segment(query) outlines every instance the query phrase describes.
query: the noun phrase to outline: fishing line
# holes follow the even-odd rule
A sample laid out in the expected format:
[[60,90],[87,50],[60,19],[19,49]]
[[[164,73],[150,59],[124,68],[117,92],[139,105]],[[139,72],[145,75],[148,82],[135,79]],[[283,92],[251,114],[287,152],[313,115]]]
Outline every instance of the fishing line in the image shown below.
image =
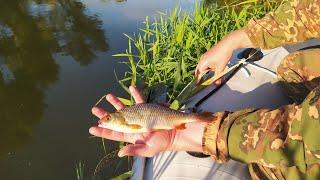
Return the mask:
[[107,96],[105,95],[103,96],[96,102],[95,106],[96,106]]

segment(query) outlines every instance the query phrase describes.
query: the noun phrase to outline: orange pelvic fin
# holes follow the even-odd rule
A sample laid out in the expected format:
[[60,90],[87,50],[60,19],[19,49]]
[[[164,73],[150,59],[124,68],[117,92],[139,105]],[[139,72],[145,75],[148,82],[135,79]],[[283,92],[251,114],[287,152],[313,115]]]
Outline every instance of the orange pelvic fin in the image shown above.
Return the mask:
[[137,124],[132,124],[128,125],[131,129],[142,129],[142,126]]
[[212,117],[212,114],[214,113],[208,112],[203,112],[199,113],[201,116],[208,117]]
[[184,123],[182,124],[181,124],[175,127],[177,129],[181,130],[186,129],[185,123]]

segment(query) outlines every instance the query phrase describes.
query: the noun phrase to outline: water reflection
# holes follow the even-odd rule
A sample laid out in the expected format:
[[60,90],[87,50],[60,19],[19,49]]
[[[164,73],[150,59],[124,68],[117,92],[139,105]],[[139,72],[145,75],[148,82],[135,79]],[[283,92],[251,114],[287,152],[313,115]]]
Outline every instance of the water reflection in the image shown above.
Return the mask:
[[107,51],[108,47],[102,27],[102,21],[100,21],[97,15],[92,15],[87,12],[85,6],[80,2],[72,0],[12,0],[8,1],[0,0],[0,97],[0,156],[9,152],[14,151],[26,144],[28,141],[32,140],[33,127],[41,118],[46,107],[44,100],[45,96],[44,93],[48,86],[57,80],[59,68],[54,59],[54,55],[58,53],[70,56],[81,65],[86,65],[92,62],[95,58],[96,51]]

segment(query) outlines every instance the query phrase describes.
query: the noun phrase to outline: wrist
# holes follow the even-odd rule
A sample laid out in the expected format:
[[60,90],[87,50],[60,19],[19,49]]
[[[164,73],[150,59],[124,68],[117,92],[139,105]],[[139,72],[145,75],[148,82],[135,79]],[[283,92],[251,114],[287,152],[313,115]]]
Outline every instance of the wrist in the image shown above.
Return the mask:
[[202,147],[203,145],[203,153],[206,154],[211,155],[211,157],[219,162],[218,149],[217,145],[219,145],[219,143],[217,143],[220,126],[221,124],[224,120],[227,114],[228,113],[222,112],[218,112],[214,114],[214,116],[213,121],[207,124],[204,130],[203,138],[202,143],[203,141]]
[[209,51],[208,57],[213,56],[219,52],[219,55],[223,56],[218,58],[222,61],[224,61],[220,64],[226,65],[227,63],[230,59],[235,50],[242,48],[246,48],[253,47],[253,45],[247,34],[245,28],[241,29],[231,32],[221,40],[218,44],[213,47],[211,51]]
[[172,143],[169,149],[167,150],[180,151],[186,151],[199,152],[203,152],[202,147],[203,132],[207,123],[203,122],[196,122],[194,123],[190,123],[186,124],[186,129],[182,130],[175,130],[175,135],[173,136]]
[[246,48],[250,48],[254,47],[254,46],[249,37],[246,31],[246,28],[242,28],[242,29],[237,30],[230,33],[229,35],[230,40],[232,43],[232,49]]

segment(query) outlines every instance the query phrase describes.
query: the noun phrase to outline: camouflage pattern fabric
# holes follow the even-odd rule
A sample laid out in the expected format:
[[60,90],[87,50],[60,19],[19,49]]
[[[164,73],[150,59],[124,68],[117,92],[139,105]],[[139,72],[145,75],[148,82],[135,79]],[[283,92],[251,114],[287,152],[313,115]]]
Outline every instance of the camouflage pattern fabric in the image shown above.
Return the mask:
[[[308,49],[289,54],[288,56],[284,58],[278,68],[278,75],[279,81],[286,93],[293,103],[273,110],[267,109],[247,109],[231,113],[224,112],[224,119],[219,123],[215,122],[207,125],[206,130],[213,129],[218,129],[211,126],[219,126],[218,131],[206,132],[203,139],[204,143],[204,149],[208,149],[217,148],[213,157],[217,162],[225,162],[230,158],[249,164],[249,169],[252,179],[320,179],[320,138],[318,138],[320,131],[320,49]],[[276,12],[270,13],[260,20],[252,20],[248,25],[247,32],[251,40],[257,47],[266,48],[271,48],[287,44],[291,44],[304,41],[311,38],[320,38],[320,0],[313,1],[307,0],[301,1],[292,1],[282,4]],[[211,137],[216,137],[213,143]]]
[[288,1],[283,1],[283,3],[275,12],[271,12],[267,14],[264,18],[257,20],[253,19],[249,21],[246,29],[247,33],[255,47],[258,47],[264,49],[268,49],[277,47],[285,45],[293,44],[304,41],[311,38],[319,37],[320,29],[320,0],[292,0]]
[[[280,81],[285,88],[284,89],[296,104],[287,105],[274,110],[261,109],[253,112],[235,121],[230,128],[228,136],[228,148],[230,156],[235,159],[248,163],[256,163],[250,165],[250,173],[258,179],[320,179],[320,139],[316,137],[320,130],[320,63],[319,59],[320,55],[320,49],[310,49],[291,54],[286,57],[278,68],[278,74]],[[299,102],[304,94],[304,100]]]

